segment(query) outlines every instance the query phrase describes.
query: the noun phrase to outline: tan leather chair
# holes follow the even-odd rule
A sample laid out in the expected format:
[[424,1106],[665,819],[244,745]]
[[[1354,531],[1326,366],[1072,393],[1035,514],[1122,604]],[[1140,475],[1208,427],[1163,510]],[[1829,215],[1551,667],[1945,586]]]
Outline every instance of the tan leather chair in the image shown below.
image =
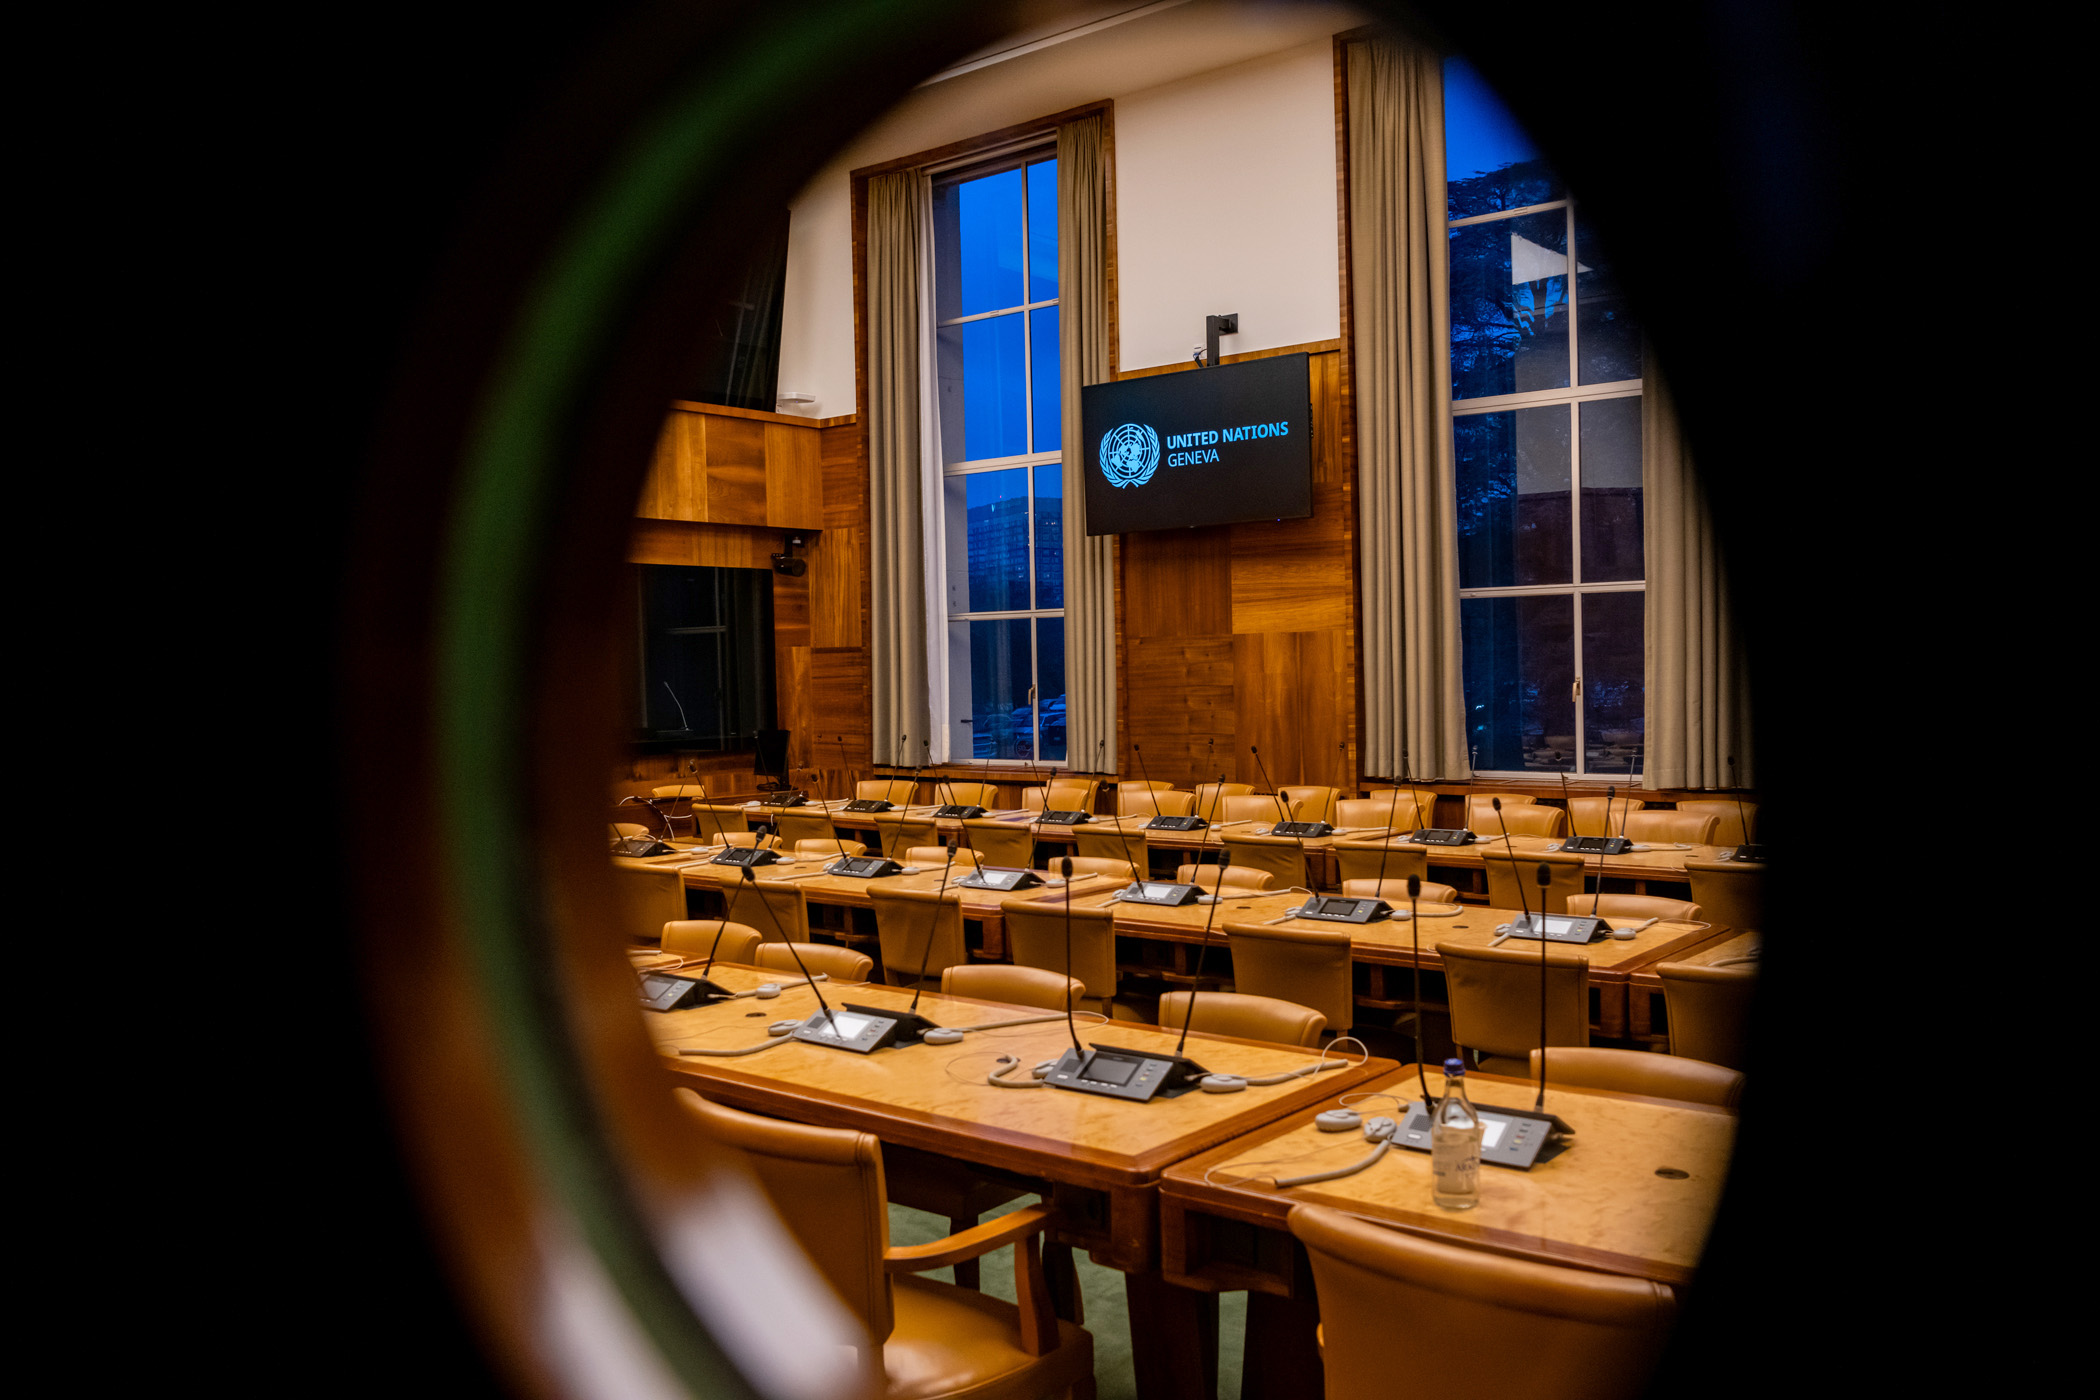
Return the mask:
[[1469,794],[1466,799],[1465,812],[1466,828],[1480,834],[1499,833],[1501,829],[1495,822],[1493,800],[1499,797],[1505,809],[1537,804],[1535,797],[1523,794],[1505,793]]
[[1716,924],[1736,929],[1762,931],[1764,923],[1764,882],[1766,867],[1763,863],[1687,859],[1683,864],[1688,876],[1692,901],[1702,907],[1704,917]]
[[1560,808],[1533,804],[1512,806],[1505,799],[1503,811],[1499,815],[1485,803],[1469,817],[1469,828],[1484,839],[1500,837],[1505,827],[1512,836],[1560,837],[1566,833],[1567,814]]
[[1357,840],[1343,838],[1332,842],[1341,880],[1406,878],[1410,874],[1426,878],[1428,869],[1428,848],[1401,839],[1379,840]]
[[[1092,1393],[1093,1343],[1085,1329],[1055,1319],[1037,1240],[1056,1217],[1048,1206],[1025,1207],[970,1231],[922,1246],[890,1247],[883,1145],[871,1134],[778,1121],[705,1102],[689,1089],[675,1092],[711,1139],[740,1149],[790,1234],[880,1348],[887,1395],[914,1400],[942,1395],[1035,1400]],[[986,1253],[1013,1244],[1017,1306],[970,1290],[912,1275]]]
[[660,936],[664,924],[687,918],[686,892],[681,872],[677,868],[646,867],[615,863],[614,867],[622,914],[622,930],[631,941],[638,943],[655,943]]
[[1305,848],[1297,838],[1253,835],[1234,830],[1223,833],[1222,840],[1231,865],[1263,870],[1270,874],[1277,889],[1310,888]]
[[694,838],[709,844],[754,845],[754,834],[747,825],[745,807],[694,803],[690,811],[695,823]]
[[819,807],[812,805],[800,808],[782,808],[770,815],[782,845],[798,846],[803,842],[835,842],[838,835],[830,813]]
[[946,778],[932,779],[933,797],[938,804],[963,806],[976,805],[991,809],[999,806],[997,784],[977,781],[952,781]]
[[755,966],[799,974],[796,954],[812,976],[823,976],[836,983],[860,983],[868,981],[874,969],[874,960],[865,954],[832,944],[795,943],[791,952],[788,943],[761,943],[752,955]]
[[958,876],[978,866],[979,858],[976,852],[958,847],[952,848],[942,845],[910,847],[900,858],[900,862],[934,870],[949,868]]
[[[1102,874],[1127,881],[1129,877],[1129,864],[1122,857],[1076,856],[1068,858],[1072,861],[1074,878],[1086,874]],[[1049,864],[1054,873],[1062,870],[1062,862],[1066,857],[1052,858]]]
[[1012,868],[1032,868],[1034,864],[1035,832],[1030,824],[1016,821],[1001,821],[986,818],[962,821],[962,845],[978,854],[982,865]]
[[[1698,799],[1676,803],[1676,810],[1681,813],[1712,815],[1718,820],[1711,844],[1732,847],[1743,844],[1757,833],[1759,804],[1746,800],[1739,805],[1734,799]],[[1746,836],[1743,823],[1747,814],[1751,832]]]
[[[1080,1008],[1112,1015],[1118,980],[1112,910],[1084,906],[1091,901],[1083,899],[1070,910],[1071,961],[1068,975],[1084,984]],[[1013,965],[1067,975],[1066,950],[1067,922],[1064,900],[1041,900],[1018,895],[1001,901],[1003,923]]]
[[873,880],[866,887],[875,914],[884,981],[891,985],[914,986],[923,967],[926,978],[936,980],[945,968],[967,962],[959,891],[904,888],[898,880]]
[[1212,824],[1223,819],[1220,814],[1221,799],[1228,796],[1251,795],[1253,791],[1251,784],[1219,782],[1196,785],[1194,790],[1195,804],[1194,813]]
[[[1382,898],[1398,909],[1405,909],[1408,897],[1406,880],[1388,877],[1382,882],[1376,879],[1344,880],[1341,886],[1342,895],[1354,898]],[[1448,884],[1424,880],[1421,884],[1418,898],[1421,903],[1455,904],[1460,902],[1458,889]]]
[[861,800],[888,800],[900,808],[917,804],[917,781],[911,778],[881,778],[858,781],[855,786],[855,798]]
[[1021,793],[1021,806],[1033,810],[1076,810],[1092,812],[1099,789],[1099,779],[1060,778],[1049,780],[1044,786],[1024,788]]
[[854,856],[866,854],[866,845],[859,841],[834,838],[821,840],[805,840],[796,842],[793,848],[795,854],[802,857],[836,858],[841,855]]
[[1605,830],[1607,799],[1601,796],[1570,797],[1567,806],[1573,834],[1577,836],[1614,836],[1619,834],[1619,825],[1623,817],[1646,807],[1644,799],[1616,796],[1609,804],[1610,831]]
[[[1483,859],[1487,880],[1489,905],[1495,909],[1516,910],[1521,908],[1553,914],[1566,913],[1569,899],[1584,894],[1586,858],[1555,851],[1529,853],[1519,850],[1513,858],[1498,845],[1483,846]],[[1543,907],[1536,879],[1537,867],[1542,864],[1549,866],[1552,880],[1544,892]]]
[[[1599,1047],[1551,1049],[1546,1057],[1548,1084],[1598,1089],[1731,1108],[1737,1107],[1745,1077],[1737,1069],[1675,1055]],[[1537,1081],[1540,1053],[1533,1050],[1530,1057],[1530,1078]]]
[[1700,906],[1689,901],[1625,894],[1570,896],[1567,912],[1578,915],[1594,915],[1612,922],[1636,922],[1651,918],[1678,921],[1698,921],[1704,918]]
[[611,840],[616,841],[640,838],[657,838],[659,833],[642,824],[622,822],[610,823],[611,831]]
[[[1433,790],[1420,788],[1370,789],[1365,799],[1379,804],[1382,812],[1390,812],[1393,828],[1402,831],[1431,828],[1436,825],[1434,817],[1437,795]],[[1387,816],[1380,815],[1378,825],[1387,825]]]
[[658,799],[671,799],[704,800],[707,795],[704,785],[683,783],[652,787],[651,796]]
[[1414,818],[1417,808],[1412,794],[1401,794],[1396,802],[1390,798],[1340,798],[1335,805],[1335,815],[1331,820],[1338,829],[1345,830],[1409,832],[1417,828]]
[[913,847],[939,844],[937,820],[930,818],[905,818],[892,813],[874,815],[870,822],[877,834],[877,849],[888,858],[902,862],[904,852]]
[[1695,845],[1713,845],[1718,820],[1709,814],[1689,813],[1678,811],[1644,811],[1631,814],[1625,819],[1620,833],[1635,842],[1674,842]]
[[[756,928],[722,919],[702,920],[679,919],[667,922],[662,927],[661,950],[684,957],[707,957],[712,949],[717,960],[732,963],[751,964],[754,952],[763,940],[763,935]],[[719,948],[716,944],[718,930],[720,934]]]
[[1194,814],[1196,798],[1193,793],[1162,788],[1148,790],[1119,790],[1117,797],[1117,811],[1119,816],[1148,819],[1155,815],[1181,816]]
[[[1242,993],[1204,991],[1195,996],[1195,1014],[1191,1032],[1230,1036],[1283,1045],[1318,1047],[1327,1017],[1299,1003]],[[1159,1007],[1160,1026],[1171,1031],[1179,1031],[1188,1019],[1191,991],[1173,991],[1163,994]]]
[[1405,1395],[1432,1400],[1490,1396],[1543,1400],[1599,1400],[1642,1394],[1674,1321],[1675,1298],[1668,1286],[1626,1276],[1517,1259],[1394,1231],[1326,1207],[1300,1204],[1290,1210],[1286,1223],[1309,1255],[1318,1300],[1326,1400],[1389,1400],[1396,1392],[1395,1367],[1406,1357]]
[[1747,1060],[1749,1014],[1755,987],[1756,969],[1742,966],[1717,967],[1667,962],[1652,967],[1662,982],[1669,1029],[1671,1054],[1736,1069],[1745,1067]]
[[724,888],[729,920],[760,930],[763,940],[770,942],[786,941],[809,942],[809,926],[806,894],[797,883],[786,881],[768,881],[761,874],[754,884],[742,881]]
[[943,971],[940,990],[944,994],[1060,1012],[1078,1005],[1086,990],[1082,981],[1042,968],[994,963],[951,966]]
[[1224,927],[1233,960],[1233,989],[1242,993],[1296,1003],[1323,1014],[1326,1026],[1339,1034],[1347,1032],[1354,1020],[1352,949],[1350,935],[1340,932],[1291,930],[1262,924],[1227,922]]
[[1126,779],[1118,781],[1118,793],[1125,791],[1140,792],[1153,792],[1170,790],[1172,785],[1168,782],[1145,779]]
[[1249,794],[1223,796],[1219,799],[1214,824],[1237,822],[1253,822],[1272,823],[1285,820],[1284,814],[1288,809],[1280,803],[1276,794]]
[[1123,861],[1127,867],[1133,863],[1141,876],[1149,873],[1147,838],[1142,826],[1135,821],[1121,824],[1102,821],[1075,828],[1073,835],[1077,854],[1084,857],[1098,857]]
[[1234,866],[1222,866],[1211,864],[1184,864],[1177,867],[1175,878],[1179,883],[1196,885],[1205,890],[1216,892],[1221,886],[1228,891],[1261,892],[1270,890],[1274,882],[1270,872]]
[[[1439,941],[1435,948],[1444,965],[1453,1042],[1482,1056],[1517,1062],[1493,1068],[1520,1074],[1531,1050],[1539,1046],[1541,959],[1537,941],[1522,940],[1496,948]],[[1578,954],[1549,949],[1545,959],[1547,1046],[1588,1046],[1588,959]]]
[[1340,790],[1331,787],[1294,785],[1283,789],[1281,794],[1291,815],[1290,820],[1303,822],[1324,821],[1334,825],[1335,805],[1342,796]]

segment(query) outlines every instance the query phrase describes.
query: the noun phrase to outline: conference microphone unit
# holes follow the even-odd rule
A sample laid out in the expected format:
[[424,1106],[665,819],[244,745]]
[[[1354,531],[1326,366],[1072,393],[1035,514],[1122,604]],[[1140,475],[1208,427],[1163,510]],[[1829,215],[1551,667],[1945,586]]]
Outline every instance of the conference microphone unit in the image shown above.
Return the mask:
[[[1145,825],[1145,829],[1186,832],[1202,828],[1208,824],[1200,815],[1169,816],[1158,812],[1156,796],[1154,816]],[[1155,793],[1159,790],[1151,788],[1149,774],[1142,756],[1141,745],[1133,743],[1132,749],[1138,760],[1142,778],[1146,781],[1149,791]]]
[[1290,819],[1288,810],[1285,806],[1285,794],[1275,786],[1266,773],[1265,765],[1260,758],[1258,748],[1250,745],[1250,754],[1254,757],[1263,783],[1271,788],[1272,795],[1276,798],[1280,819],[1272,825],[1269,834],[1304,839],[1332,834],[1332,827],[1324,822],[1301,822]]
[[[1625,837],[1610,835],[1610,814],[1616,788],[1608,786],[1605,824],[1606,836],[1584,836],[1572,835],[1562,842],[1561,848],[1564,852],[1587,855],[1620,855],[1632,845]],[[1572,800],[1569,795],[1565,771],[1560,776],[1565,802],[1568,808],[1571,833],[1573,824]]]
[[[673,848],[654,837],[645,835],[640,837],[614,837],[612,844],[612,855],[630,857],[650,857],[671,853]],[[618,805],[637,804],[646,807],[664,823],[667,836],[671,834],[669,821],[659,809],[649,800],[633,795],[622,798]]]
[[[782,862],[783,858],[776,852],[756,843],[751,847],[727,846],[710,859],[709,864],[738,866],[748,869]],[[772,828],[762,825],[756,832],[757,841],[761,842],[768,836],[774,834]]]
[[765,794],[757,799],[758,805],[777,808],[791,808],[806,805],[808,801],[807,795],[798,790],[789,790]]
[[819,1002],[820,1014],[806,1019],[787,1034],[794,1040],[866,1054],[899,1041],[903,1018],[887,1010],[846,1005],[843,1010],[833,1010],[823,997],[821,988],[802,960],[796,944],[787,937],[771,905],[759,894],[755,877],[747,867],[741,877],[768,916],[779,941],[786,945],[797,967]]
[[[980,818],[986,814],[987,808],[973,804],[960,804],[951,802],[937,807],[933,814],[936,819],[946,819],[969,820]],[[954,796],[951,785],[950,797]]]
[[[1200,894],[1200,887],[1190,884],[1150,880],[1140,873],[1126,845],[1126,860],[1131,870],[1132,884],[1115,895],[1118,902],[1177,907],[1196,901]],[[1117,824],[1120,832],[1120,816]]]
[[1735,757],[1731,754],[1726,757],[1730,787],[1735,789],[1739,813],[1739,821],[1743,834],[1743,843],[1732,852],[1732,859],[1738,861],[1761,862],[1765,860],[1764,847],[1760,844],[1751,842],[1751,826],[1735,775]]
[[1043,880],[1031,870],[979,865],[969,874],[956,880],[957,886],[975,889],[1009,892],[1041,885]]

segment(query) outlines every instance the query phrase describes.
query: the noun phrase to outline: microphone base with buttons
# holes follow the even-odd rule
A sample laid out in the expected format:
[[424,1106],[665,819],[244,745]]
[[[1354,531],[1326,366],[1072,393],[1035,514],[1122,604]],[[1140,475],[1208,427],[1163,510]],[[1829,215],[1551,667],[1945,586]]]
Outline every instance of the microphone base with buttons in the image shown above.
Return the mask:
[[640,858],[673,853],[674,848],[654,838],[641,837],[637,838],[624,838],[613,843],[612,853],[617,856]]
[[847,1003],[828,1015],[820,1011],[805,1019],[791,1034],[800,1041],[867,1054],[886,1047],[918,1044],[924,1032],[941,1028],[916,1014]]
[[[1474,1113],[1484,1126],[1480,1162],[1526,1171],[1571,1148],[1575,1130],[1558,1116],[1544,1112],[1474,1104]],[[1417,1104],[1391,1136],[1392,1145],[1422,1152],[1431,1151],[1430,1103]]]
[[1145,824],[1146,829],[1168,831],[1193,831],[1204,827],[1208,824],[1203,817],[1192,815],[1173,816],[1169,815],[1157,815]]
[[707,979],[678,976],[664,973],[645,973],[641,979],[641,998],[644,1009],[663,1012],[705,1005],[712,999],[726,999],[734,996],[729,990]]
[[1633,845],[1629,838],[1619,837],[1574,836],[1563,841],[1561,849],[1564,853],[1574,854],[1621,855]]
[[1066,1051],[1042,1082],[1052,1087],[1142,1102],[1158,1098],[1173,1098],[1199,1088],[1209,1071],[1194,1061],[1179,1055],[1095,1045],[1089,1052]]
[[1475,843],[1477,837],[1470,829],[1425,828],[1412,832],[1408,839],[1415,844],[1459,846]]
[[988,809],[974,804],[944,804],[936,809],[933,815],[936,819],[955,819],[970,820],[983,817]]

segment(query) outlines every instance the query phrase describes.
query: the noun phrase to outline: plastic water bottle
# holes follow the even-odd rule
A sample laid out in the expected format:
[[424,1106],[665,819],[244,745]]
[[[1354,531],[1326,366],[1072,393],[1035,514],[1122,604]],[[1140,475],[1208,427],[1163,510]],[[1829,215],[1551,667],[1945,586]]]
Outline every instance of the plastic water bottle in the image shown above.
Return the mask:
[[1464,1065],[1461,1059],[1451,1058],[1444,1061],[1444,1090],[1431,1117],[1431,1150],[1434,1203],[1440,1207],[1455,1210],[1469,1209],[1478,1204],[1480,1155],[1483,1132],[1482,1122],[1467,1098],[1464,1087]]

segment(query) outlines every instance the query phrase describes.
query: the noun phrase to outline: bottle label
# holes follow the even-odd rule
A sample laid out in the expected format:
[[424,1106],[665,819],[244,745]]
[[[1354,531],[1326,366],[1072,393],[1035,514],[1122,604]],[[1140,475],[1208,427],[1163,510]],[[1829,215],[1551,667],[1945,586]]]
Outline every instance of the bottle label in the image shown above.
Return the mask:
[[1470,1129],[1447,1129],[1432,1127],[1432,1168],[1435,1193],[1439,1196],[1471,1196],[1477,1194],[1482,1132],[1478,1127]]

